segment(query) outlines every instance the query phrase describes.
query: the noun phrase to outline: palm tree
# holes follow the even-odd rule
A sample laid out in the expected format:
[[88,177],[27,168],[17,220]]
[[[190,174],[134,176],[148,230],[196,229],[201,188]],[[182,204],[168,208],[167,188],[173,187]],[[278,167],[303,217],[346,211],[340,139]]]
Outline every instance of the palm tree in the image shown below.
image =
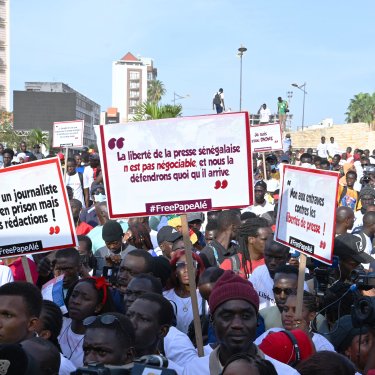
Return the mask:
[[49,140],[49,136],[46,134],[40,129],[33,129],[29,134],[28,139],[31,144],[41,144],[48,148]]
[[181,116],[182,112],[182,107],[180,104],[176,105],[159,105],[156,103],[147,101],[143,103],[137,107],[136,113],[132,120],[133,121],[141,121],[155,119],[172,118]]
[[154,103],[158,103],[161,99],[164,94],[165,96],[166,90],[162,81],[158,80],[151,80],[148,82],[148,86],[147,95],[148,99],[147,100]]
[[346,114],[347,115],[346,122],[365,122],[369,125],[374,121],[375,115],[375,93],[371,94],[367,93],[360,93],[356,95],[351,99]]

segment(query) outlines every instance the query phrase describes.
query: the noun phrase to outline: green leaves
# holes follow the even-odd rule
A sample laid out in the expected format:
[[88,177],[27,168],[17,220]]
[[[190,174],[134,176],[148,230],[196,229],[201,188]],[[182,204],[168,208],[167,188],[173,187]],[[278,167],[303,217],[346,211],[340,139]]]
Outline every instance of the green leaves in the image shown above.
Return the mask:
[[138,106],[136,113],[132,120],[133,121],[141,121],[154,119],[173,118],[181,116],[182,112],[182,107],[180,104],[176,105],[159,105],[155,103],[147,101]]
[[355,95],[353,99],[351,99],[346,114],[347,115],[346,122],[364,122],[370,125],[374,121],[375,117],[375,93],[371,94],[367,93],[360,93]]

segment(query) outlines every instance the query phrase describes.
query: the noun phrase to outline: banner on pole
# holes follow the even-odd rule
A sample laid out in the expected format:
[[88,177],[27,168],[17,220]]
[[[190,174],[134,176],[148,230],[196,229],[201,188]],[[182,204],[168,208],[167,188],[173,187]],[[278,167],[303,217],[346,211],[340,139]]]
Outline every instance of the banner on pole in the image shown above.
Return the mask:
[[0,199],[0,258],[38,253],[47,251],[76,246],[77,242],[74,225],[58,158],[51,158],[0,169],[1,186]]
[[123,124],[110,124],[99,127],[101,154],[108,205],[109,217],[114,218],[181,213],[226,208],[246,207],[252,204],[252,162],[250,144],[248,113],[231,113],[229,114],[156,120]]
[[53,131],[53,147],[83,147],[84,120],[75,120],[77,121],[54,122]]
[[252,152],[271,152],[279,150],[282,150],[282,140],[280,124],[277,123],[275,124],[254,125],[250,127],[250,131],[251,143]]
[[276,225],[275,240],[299,251],[311,257],[328,264],[332,264],[333,248],[333,244],[335,233],[336,202],[337,196],[339,174],[336,172],[311,169],[288,165],[284,167],[284,175]]

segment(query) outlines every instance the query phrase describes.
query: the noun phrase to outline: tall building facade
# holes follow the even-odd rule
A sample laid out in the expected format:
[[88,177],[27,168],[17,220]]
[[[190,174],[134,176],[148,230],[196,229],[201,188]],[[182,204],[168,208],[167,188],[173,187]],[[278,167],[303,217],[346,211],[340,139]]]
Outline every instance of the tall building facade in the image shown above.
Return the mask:
[[153,65],[153,60],[150,58],[136,57],[129,52],[119,60],[112,63],[112,106],[118,109],[120,118],[120,122],[125,122],[131,119],[135,113],[138,105],[147,100],[147,85],[148,81],[156,79],[157,75],[157,70]]
[[10,57],[9,50],[10,46],[9,33],[10,28],[9,26],[10,18],[9,14],[10,0],[0,0],[0,110],[10,111]]
[[83,95],[66,84],[59,82],[25,82],[25,91],[14,91],[13,109],[14,115],[14,128],[17,130],[26,130],[38,128],[52,132],[53,128],[53,122],[63,121],[84,120],[84,131],[83,142],[85,146],[96,143],[96,137],[93,125],[100,125],[100,105]]

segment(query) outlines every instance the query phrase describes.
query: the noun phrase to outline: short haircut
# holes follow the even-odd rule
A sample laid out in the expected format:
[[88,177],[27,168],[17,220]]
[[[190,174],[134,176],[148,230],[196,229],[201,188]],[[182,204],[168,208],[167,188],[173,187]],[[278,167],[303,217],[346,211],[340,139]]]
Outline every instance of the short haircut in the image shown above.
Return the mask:
[[10,154],[13,159],[14,155],[14,151],[12,150],[13,149],[7,148],[3,150],[3,155],[6,154]]
[[217,230],[218,228],[217,222],[215,221],[209,221],[206,226],[205,228],[205,232]]
[[368,211],[370,212],[366,212],[363,217],[363,225],[366,226],[373,225],[375,222],[375,212],[373,211]]
[[80,264],[80,258],[78,250],[74,248],[67,248],[56,251],[55,257],[57,261],[57,259],[66,258],[70,258],[76,262],[77,266]]
[[151,302],[155,303],[159,306],[158,321],[161,326],[166,325],[171,326],[175,319],[174,311],[171,303],[165,298],[161,295],[154,293],[145,293],[138,298],[138,300],[142,299]]
[[91,251],[92,253],[92,242],[90,238],[91,237],[89,237],[85,235],[78,235],[77,237],[79,242],[80,241],[85,242],[90,253]]
[[240,352],[242,353],[237,353],[231,356],[227,361],[223,369],[222,373],[223,375],[225,371],[232,362],[238,361],[242,360],[247,362],[255,367],[260,375],[277,375],[277,372],[273,364],[268,360],[249,354],[245,352]]
[[21,281],[17,281],[4,284],[0,288],[0,296],[21,296],[24,302],[26,310],[26,314],[30,317],[35,317],[39,318],[41,312],[43,299],[40,290],[34,285],[30,283]]
[[169,260],[166,257],[162,256],[156,256],[158,257],[153,257],[152,261],[153,265],[153,269],[152,274],[161,281],[163,288],[165,288],[170,277],[172,270]]
[[330,165],[329,161],[326,159],[321,159],[321,165]]
[[67,164],[68,162],[73,163],[76,165],[76,160],[73,158],[69,157],[67,160]]
[[289,253],[290,249],[289,247],[282,244],[278,242],[274,241],[275,240],[271,237],[267,239],[265,246],[265,252],[266,250],[275,249],[275,250],[277,249],[278,251],[286,254]]
[[340,160],[341,160],[341,155],[340,154],[336,154],[332,157],[337,158]]
[[163,287],[161,282],[160,279],[159,279],[152,275],[148,274],[136,274],[138,275],[134,275],[133,280],[136,279],[143,280],[147,280],[151,283],[152,289],[150,292],[162,295],[163,291]]
[[300,157],[301,164],[302,163],[311,163],[312,161],[312,155],[308,153],[303,153]]
[[349,170],[346,174],[347,177],[349,174],[356,176],[354,177],[357,178],[357,174],[356,171],[352,170]]
[[227,210],[219,212],[217,221],[218,225],[218,231],[222,232],[226,230],[230,226],[238,222],[240,218],[237,211],[231,210]]
[[74,199],[74,198],[70,200],[70,204],[71,208],[77,207],[76,208],[82,209],[83,206],[81,201],[77,199]]
[[289,265],[281,265],[277,267],[274,273],[276,277],[276,274],[289,274],[296,275],[298,278],[298,274],[299,272],[297,268],[293,266]]
[[249,219],[252,219],[258,216],[256,214],[252,212],[247,211],[243,213],[242,213],[240,217],[241,221],[245,221]]
[[143,273],[152,273],[153,271],[153,259],[152,255],[145,250],[141,249],[137,249],[130,251],[125,257],[128,255],[134,256],[136,257],[143,258],[145,262],[145,269]]
[[[111,315],[116,317],[116,324],[103,324],[98,318],[91,324],[86,328],[86,331],[93,328],[97,328],[104,329],[113,330],[116,334],[117,339],[120,341],[122,347],[127,348],[134,347],[135,343],[135,331],[133,326],[129,318],[123,314],[116,312],[110,312],[103,314],[100,316],[106,316]],[[120,326],[120,329],[117,327]]]
[[215,282],[223,275],[224,271],[224,270],[218,267],[210,267],[206,269],[205,269],[201,275],[200,276],[199,280],[199,284],[209,283],[213,283]]

